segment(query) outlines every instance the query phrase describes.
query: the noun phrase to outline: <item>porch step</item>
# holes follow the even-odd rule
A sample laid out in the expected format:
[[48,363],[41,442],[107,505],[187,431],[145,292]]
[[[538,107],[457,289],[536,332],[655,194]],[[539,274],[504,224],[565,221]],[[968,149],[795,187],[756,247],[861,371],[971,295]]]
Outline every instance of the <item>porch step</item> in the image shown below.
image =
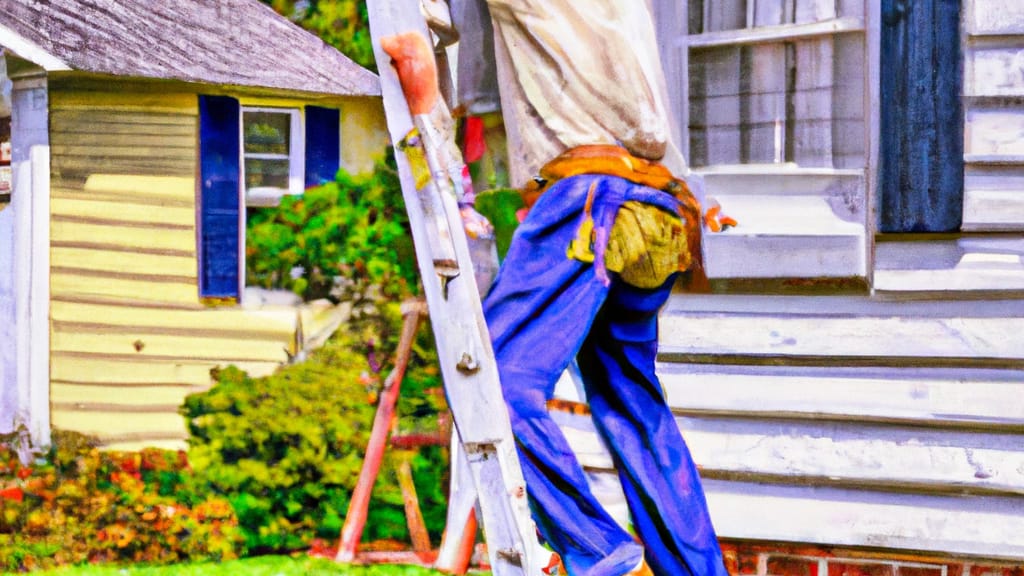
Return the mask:
[[827,198],[809,195],[763,195],[729,194],[710,192],[721,205],[723,212],[737,220],[740,225],[720,233],[705,234],[708,276],[712,279],[861,277],[865,275],[866,243],[863,223],[841,219]]
[[950,294],[958,295],[1003,293],[1024,296],[1024,239],[1019,236],[993,237],[980,236],[938,241],[879,241],[876,245],[874,284],[876,293],[897,295]]

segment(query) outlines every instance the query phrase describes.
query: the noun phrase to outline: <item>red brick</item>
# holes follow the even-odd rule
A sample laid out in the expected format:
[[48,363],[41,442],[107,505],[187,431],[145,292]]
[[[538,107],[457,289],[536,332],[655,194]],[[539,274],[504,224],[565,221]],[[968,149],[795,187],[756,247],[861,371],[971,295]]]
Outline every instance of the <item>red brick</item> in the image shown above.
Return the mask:
[[757,552],[753,550],[740,547],[737,554],[738,574],[745,575],[754,574],[758,574],[758,562],[759,556]]
[[818,559],[780,556],[772,556],[768,558],[767,567],[767,574],[770,576],[819,576],[818,572]]
[[969,576],[969,565],[957,564],[948,564],[947,576]]
[[830,560],[828,564],[828,576],[895,576],[895,569],[891,564],[868,563],[858,563],[851,561]]
[[739,571],[738,552],[734,546],[723,546],[721,548],[724,562],[728,573],[733,576],[740,576],[741,572]]
[[914,567],[902,566],[898,566],[898,576],[942,576],[942,566],[936,566],[922,567],[918,566]]

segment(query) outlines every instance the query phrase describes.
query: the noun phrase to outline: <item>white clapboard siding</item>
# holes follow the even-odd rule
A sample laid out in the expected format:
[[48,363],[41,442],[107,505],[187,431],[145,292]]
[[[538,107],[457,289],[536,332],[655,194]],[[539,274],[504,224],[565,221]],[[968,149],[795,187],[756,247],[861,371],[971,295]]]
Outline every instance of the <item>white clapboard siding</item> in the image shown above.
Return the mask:
[[677,413],[687,415],[711,415],[756,418],[760,417],[907,424],[936,427],[1024,429],[1024,399],[1021,394],[1024,370],[963,369],[959,368],[907,368],[760,366],[709,364],[686,364],[662,362],[657,369],[669,403]]
[[[877,294],[900,295],[911,293],[935,295],[967,294],[976,300],[980,294],[1009,294],[1015,296],[1024,291],[1024,239],[1011,236],[964,236],[956,239],[912,242],[887,241],[876,244],[874,288]],[[1008,229],[1011,224],[1004,222],[1004,227]]]
[[710,511],[718,534],[733,538],[774,541],[782,540],[834,546],[857,546],[968,555],[1013,560],[1024,559],[1024,512],[1024,500],[1019,498],[942,496],[807,486],[783,486],[709,480],[704,485]]
[[[891,426],[883,436],[872,425],[838,422],[815,422],[685,417],[678,420],[688,448],[704,477],[757,479],[779,483],[805,483],[809,481],[856,488],[870,486],[932,492],[1024,495],[1024,452],[1019,448],[1020,435],[976,432],[951,432],[947,430]],[[612,471],[613,463],[587,415],[556,413],[556,417],[583,467]]]
[[990,166],[968,165],[965,172],[963,226],[964,231],[1017,231],[1024,230],[1024,165],[1016,166]]
[[1019,365],[1024,348],[1024,331],[1019,318],[978,318],[956,317],[944,318],[868,317],[789,316],[753,315],[745,316],[717,313],[669,314],[662,316],[661,337],[663,353],[682,356],[721,355],[766,359],[777,358],[838,358],[849,361],[859,358],[882,362],[900,362],[910,358],[974,360],[1009,361]]
[[964,95],[973,96],[1024,96],[1024,46],[1019,42],[996,47],[982,46],[972,46],[966,51]]
[[964,195],[963,223],[962,228],[966,231],[1019,231],[1024,230],[1024,190],[1020,189],[989,190],[985,189],[965,189]]
[[[966,17],[964,48],[965,142],[965,176],[963,218],[963,231],[1024,231],[1024,202],[1016,192],[1021,189],[1020,174],[1024,167],[1024,147],[1020,144],[1024,133],[1024,111],[1019,98],[1024,95],[1024,4],[1005,0],[971,0],[963,6]],[[1013,284],[1016,290],[1022,282],[1017,278],[1008,279],[998,276],[987,279],[985,273],[978,279]]]
[[968,33],[972,35],[1011,35],[1024,34],[1024,4],[1013,0],[971,0],[967,3],[973,4],[973,8],[965,13],[972,15],[968,25]]
[[[1012,560],[1024,560],[1024,541],[1018,537],[1024,532],[1024,498],[1010,496],[952,495],[815,485],[811,483],[785,484],[704,478],[702,483],[716,532],[724,538],[806,543],[830,546],[854,546],[965,555]],[[598,469],[588,471],[588,479],[596,496],[619,523],[627,525],[629,518],[617,475]]]
[[[1024,300],[881,300],[862,297],[703,296],[678,293],[662,314],[658,371],[684,438],[704,478],[712,518],[721,537],[844,546],[859,546],[1024,560],[1024,523],[1024,318]],[[614,502],[616,476],[609,473],[612,463],[587,417],[556,410],[554,414],[607,501]],[[994,250],[991,239],[977,239],[952,247],[954,260],[962,252]],[[947,257],[950,245],[923,246],[937,262]],[[626,518],[620,499],[613,511]]]
[[1024,109],[1013,110],[1007,109],[976,109],[969,110],[966,116],[965,139],[965,153],[969,155],[992,156],[1024,156]]

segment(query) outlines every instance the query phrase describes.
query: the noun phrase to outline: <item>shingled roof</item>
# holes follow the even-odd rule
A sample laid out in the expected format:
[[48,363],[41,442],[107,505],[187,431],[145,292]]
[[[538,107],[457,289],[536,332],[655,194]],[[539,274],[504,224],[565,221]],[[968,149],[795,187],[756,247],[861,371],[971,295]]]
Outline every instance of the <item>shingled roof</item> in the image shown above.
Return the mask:
[[0,0],[0,46],[49,70],[71,70],[131,77],[170,79],[224,85],[264,87],[332,95],[380,95],[378,77],[257,0]]

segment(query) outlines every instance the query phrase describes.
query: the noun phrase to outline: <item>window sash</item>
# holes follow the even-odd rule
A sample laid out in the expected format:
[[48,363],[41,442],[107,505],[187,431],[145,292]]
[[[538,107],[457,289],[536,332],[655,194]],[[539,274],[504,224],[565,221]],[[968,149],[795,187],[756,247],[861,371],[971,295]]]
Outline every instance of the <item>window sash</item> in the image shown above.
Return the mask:
[[791,0],[704,0],[702,7],[689,15],[699,20],[699,33],[677,37],[676,46],[687,53],[688,98],[687,155],[694,167],[788,164],[801,167],[843,169],[865,167],[868,158],[863,136],[867,127],[867,114],[863,103],[865,78],[844,74],[845,70],[863,69],[863,48],[866,37],[864,18],[851,5],[829,0],[797,5]]
[[[277,203],[283,195],[300,195],[304,192],[305,168],[305,137],[302,110],[293,108],[259,107],[242,106],[239,126],[241,142],[241,153],[242,173],[246,175],[246,160],[288,160],[289,164],[287,188],[267,186],[250,188],[247,183],[243,182],[247,205],[268,205]],[[246,113],[265,113],[289,115],[289,154],[258,153],[245,152],[245,123],[244,118]]]

